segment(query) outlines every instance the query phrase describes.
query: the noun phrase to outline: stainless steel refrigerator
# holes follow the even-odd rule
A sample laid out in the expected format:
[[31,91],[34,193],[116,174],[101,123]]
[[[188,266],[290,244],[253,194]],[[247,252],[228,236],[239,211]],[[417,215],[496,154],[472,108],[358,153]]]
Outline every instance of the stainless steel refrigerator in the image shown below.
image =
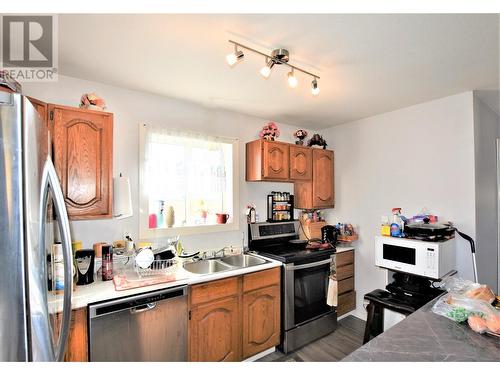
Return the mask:
[[[64,354],[70,325],[72,281],[72,256],[69,223],[61,187],[50,154],[51,147],[49,131],[27,97],[0,91],[0,316],[0,361],[62,361]],[[49,273],[47,261],[55,237],[60,237],[63,253],[63,276],[64,288],[59,295],[50,290]]]

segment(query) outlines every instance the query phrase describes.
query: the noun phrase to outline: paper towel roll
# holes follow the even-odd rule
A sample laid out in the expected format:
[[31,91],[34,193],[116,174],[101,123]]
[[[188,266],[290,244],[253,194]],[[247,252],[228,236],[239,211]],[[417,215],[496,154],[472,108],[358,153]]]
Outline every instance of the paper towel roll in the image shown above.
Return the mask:
[[118,219],[122,219],[130,217],[133,215],[131,196],[130,183],[129,178],[122,177],[120,173],[120,177],[114,179],[114,217]]

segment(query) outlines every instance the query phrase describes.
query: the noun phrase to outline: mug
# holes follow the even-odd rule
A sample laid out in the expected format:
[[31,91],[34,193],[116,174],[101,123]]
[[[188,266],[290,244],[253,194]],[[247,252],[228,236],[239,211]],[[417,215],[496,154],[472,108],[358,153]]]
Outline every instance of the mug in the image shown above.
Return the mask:
[[217,223],[220,224],[225,224],[227,221],[229,217],[229,214],[222,213],[218,213],[216,214],[217,218]]

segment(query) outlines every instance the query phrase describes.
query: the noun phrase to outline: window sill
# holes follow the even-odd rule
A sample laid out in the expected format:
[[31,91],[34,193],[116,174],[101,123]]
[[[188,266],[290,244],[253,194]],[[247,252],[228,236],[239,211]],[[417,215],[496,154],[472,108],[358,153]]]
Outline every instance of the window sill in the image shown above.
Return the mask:
[[239,230],[239,222],[231,222],[224,224],[219,224],[205,225],[185,227],[177,227],[167,228],[151,229],[147,228],[147,229],[141,231],[141,238],[147,239],[148,238],[154,238],[167,237],[177,235],[194,235],[201,234],[222,232],[233,231]]

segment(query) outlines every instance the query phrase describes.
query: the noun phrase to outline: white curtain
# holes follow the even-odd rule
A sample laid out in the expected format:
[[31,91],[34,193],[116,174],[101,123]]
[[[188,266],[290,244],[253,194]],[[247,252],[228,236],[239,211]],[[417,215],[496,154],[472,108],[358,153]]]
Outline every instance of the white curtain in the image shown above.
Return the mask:
[[228,141],[220,138],[187,131],[170,129],[166,127],[146,125],[145,134],[145,182],[150,202],[159,200],[185,202],[196,200],[202,201],[205,197],[219,197],[222,206],[224,199],[223,195],[226,191],[227,163],[227,153]]

